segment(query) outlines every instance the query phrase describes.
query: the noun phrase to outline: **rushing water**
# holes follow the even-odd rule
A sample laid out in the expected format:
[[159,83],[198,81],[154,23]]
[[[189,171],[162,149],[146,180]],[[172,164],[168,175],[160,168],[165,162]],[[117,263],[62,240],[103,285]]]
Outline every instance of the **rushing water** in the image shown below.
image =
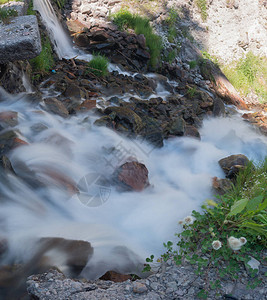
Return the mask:
[[[43,103],[37,104],[30,100],[27,94],[10,95],[0,89],[0,111],[17,111],[19,124],[15,128],[29,145],[18,147],[8,156],[16,173],[25,180],[21,181],[11,175],[1,177],[0,186],[2,200],[0,214],[1,225],[0,236],[8,239],[9,249],[9,257],[17,261],[28,260],[33,253],[36,241],[42,237],[63,237],[67,239],[88,240],[94,248],[94,253],[83,273],[85,277],[93,279],[98,277],[108,270],[121,270],[135,273],[136,264],[151,254],[158,256],[163,252],[163,242],[174,239],[174,233],[180,229],[176,222],[190,214],[193,209],[199,209],[205,199],[212,197],[211,178],[224,176],[218,164],[218,160],[228,155],[242,153],[257,162],[267,156],[267,139],[256,132],[237,114],[230,118],[207,118],[200,130],[202,141],[186,137],[173,138],[165,141],[163,148],[157,149],[143,141],[128,139],[104,127],[95,127],[93,123],[96,117],[92,114],[81,114],[65,119],[44,111]],[[117,167],[129,156],[133,156],[145,164],[149,171],[149,180],[152,185],[142,192],[119,192],[107,185],[97,186],[88,174],[109,178]],[[87,198],[82,197],[65,186],[81,185],[87,179]],[[66,56],[61,50],[65,48],[68,56],[72,47],[68,48],[56,41],[56,48],[60,56]],[[40,186],[33,184],[36,179],[44,184]],[[35,7],[45,2],[35,0]],[[123,246],[127,253],[123,252],[118,246]]]

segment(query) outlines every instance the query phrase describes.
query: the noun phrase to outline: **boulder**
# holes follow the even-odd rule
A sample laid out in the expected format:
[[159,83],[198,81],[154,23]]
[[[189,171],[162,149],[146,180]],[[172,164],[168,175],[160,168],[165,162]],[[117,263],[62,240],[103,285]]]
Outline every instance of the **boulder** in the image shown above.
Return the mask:
[[169,131],[170,135],[183,136],[185,131],[185,122],[183,118],[182,117],[178,117],[173,120]]
[[24,145],[25,145],[29,144],[18,137],[18,133],[16,131],[10,130],[11,131],[7,131],[1,134],[0,135],[0,156],[7,154],[10,150],[15,149],[15,148]]
[[145,165],[141,163],[134,161],[130,162],[126,162],[116,170],[113,175],[115,185],[117,186],[119,190],[126,191],[141,191],[145,189],[149,184],[148,175],[148,171]]
[[226,175],[227,178],[234,178],[240,170],[245,168],[245,167],[249,162],[249,160],[245,155],[239,154],[235,155],[232,155],[222,159],[219,162],[219,164],[223,170]]
[[13,111],[3,111],[5,112],[0,112],[0,130],[4,128],[13,127],[17,125],[18,123],[18,113]]
[[114,271],[109,271],[107,272],[99,279],[104,280],[116,282],[122,282],[133,279],[131,275],[123,274],[118,273]]
[[41,51],[41,43],[38,24],[36,16],[32,15],[27,15],[13,18],[9,24],[0,24],[0,63],[10,62],[11,61],[24,60],[28,59],[33,58],[39,55]]

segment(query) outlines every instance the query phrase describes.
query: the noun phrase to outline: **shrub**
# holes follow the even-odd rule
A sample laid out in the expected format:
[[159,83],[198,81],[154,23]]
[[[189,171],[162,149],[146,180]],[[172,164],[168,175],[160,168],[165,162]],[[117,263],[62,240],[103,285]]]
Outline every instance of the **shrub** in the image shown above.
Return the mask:
[[34,73],[42,73],[40,74],[46,73],[52,69],[54,64],[54,62],[53,53],[50,41],[48,37],[44,37],[46,38],[42,38],[42,50],[39,56],[36,57],[30,60],[31,65]]
[[[209,268],[214,267],[217,269],[218,277],[216,281],[212,282],[208,282],[206,289],[210,288],[215,289],[220,287],[220,280],[227,276],[236,279],[240,271],[244,266],[249,261],[251,256],[262,262],[265,259],[263,253],[267,245],[267,189],[266,185],[267,177],[267,156],[264,162],[260,165],[256,167],[251,163],[242,171],[237,175],[235,186],[216,201],[212,200],[207,200],[205,205],[202,206],[203,212],[201,213],[193,211],[191,215],[178,222],[183,229],[181,233],[176,234],[179,239],[177,243],[179,250],[175,250],[171,241],[164,244],[168,252],[162,255],[162,259],[167,260],[172,255],[177,265],[179,265],[185,260],[197,266],[196,274],[204,274],[208,278]],[[248,283],[252,288],[259,283],[256,278]],[[251,274],[255,275],[256,270],[250,269]],[[202,293],[207,296],[207,290],[203,290]],[[150,270],[147,264],[145,271]],[[146,261],[151,262],[151,258]]]
[[88,63],[88,71],[94,74],[99,77],[105,76],[107,74],[108,62],[107,58],[105,56],[97,55],[93,55],[93,56],[92,60]]
[[150,62],[153,67],[157,64],[160,54],[162,47],[162,42],[161,37],[153,33],[153,30],[149,22],[149,19],[145,17],[142,17],[136,14],[131,14],[128,10],[122,9],[116,13],[112,15],[113,21],[118,27],[120,30],[124,30],[128,28],[134,29],[136,34],[144,34],[146,40],[146,44],[149,49],[150,54],[151,58],[150,57]]
[[190,69],[194,69],[197,65],[197,61],[193,60],[189,62]]

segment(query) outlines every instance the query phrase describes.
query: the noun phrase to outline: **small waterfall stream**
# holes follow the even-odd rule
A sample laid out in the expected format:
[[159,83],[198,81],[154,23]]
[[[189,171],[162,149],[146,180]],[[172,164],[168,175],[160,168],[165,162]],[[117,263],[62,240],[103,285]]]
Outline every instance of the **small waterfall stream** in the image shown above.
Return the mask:
[[[10,257],[15,261],[28,260],[32,255],[35,243],[42,237],[63,237],[67,239],[79,239],[89,241],[94,248],[94,253],[83,275],[91,280],[97,278],[109,270],[136,272],[132,268],[151,254],[158,256],[164,251],[163,242],[174,239],[174,233],[179,230],[177,223],[194,209],[198,210],[206,198],[212,197],[211,178],[215,176],[224,177],[223,173],[218,164],[219,159],[232,154],[243,153],[256,162],[267,156],[267,138],[258,134],[237,114],[230,118],[207,118],[200,130],[202,141],[186,137],[173,138],[164,142],[164,148],[157,149],[143,141],[127,139],[106,128],[93,126],[96,116],[92,114],[78,114],[67,119],[51,114],[44,110],[43,103],[35,104],[30,101],[27,93],[12,96],[0,89],[0,111],[18,111],[18,124],[15,128],[30,145],[17,147],[9,157],[15,172],[25,180],[24,182],[10,175],[1,175],[0,186],[1,207],[0,214],[0,236],[8,240]],[[88,174],[97,174],[101,176],[110,176],[114,170],[107,167],[107,160],[118,166],[122,162],[108,150],[115,147],[134,154],[138,161],[142,162],[148,167],[151,186],[142,192],[121,193],[110,187],[106,199],[100,206],[84,205],[78,195],[63,188],[62,181],[76,184]],[[34,0],[34,7],[39,11],[53,38],[54,45],[59,57],[70,58],[78,55],[58,21],[48,0]],[[42,186],[32,187],[28,184],[36,177],[42,182]],[[127,248],[127,257],[118,250],[120,246]],[[130,259],[133,265],[125,269]]]

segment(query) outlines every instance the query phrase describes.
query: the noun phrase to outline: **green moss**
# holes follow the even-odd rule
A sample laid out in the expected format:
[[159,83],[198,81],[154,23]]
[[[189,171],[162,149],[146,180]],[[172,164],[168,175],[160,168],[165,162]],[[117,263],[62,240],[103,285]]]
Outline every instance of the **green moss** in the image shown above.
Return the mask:
[[259,97],[261,102],[267,102],[267,80],[266,82],[267,74],[267,59],[263,57],[259,57],[255,56],[251,51],[246,56],[230,65],[223,67],[223,71],[226,76],[235,88],[245,96],[249,94],[253,90]]
[[149,22],[148,18],[140,16],[136,14],[132,14],[127,10],[123,9],[113,15],[112,16],[113,22],[117,25],[120,30],[124,30],[128,28],[134,29],[136,34],[144,34],[146,40],[146,44],[149,49],[150,55],[151,56],[150,61],[151,64],[154,68],[158,62],[162,47],[162,42],[161,37],[153,33],[153,30]]
[[39,56],[36,57],[30,60],[31,65],[33,70],[33,73],[39,73],[43,74],[46,73],[52,69],[54,65],[54,62],[53,53],[50,41],[48,37],[44,37],[46,38],[42,38],[42,50]]
[[108,66],[108,59],[104,56],[98,55],[94,55],[92,60],[88,63],[88,71],[94,74],[99,77],[105,76],[108,72],[107,70]]

